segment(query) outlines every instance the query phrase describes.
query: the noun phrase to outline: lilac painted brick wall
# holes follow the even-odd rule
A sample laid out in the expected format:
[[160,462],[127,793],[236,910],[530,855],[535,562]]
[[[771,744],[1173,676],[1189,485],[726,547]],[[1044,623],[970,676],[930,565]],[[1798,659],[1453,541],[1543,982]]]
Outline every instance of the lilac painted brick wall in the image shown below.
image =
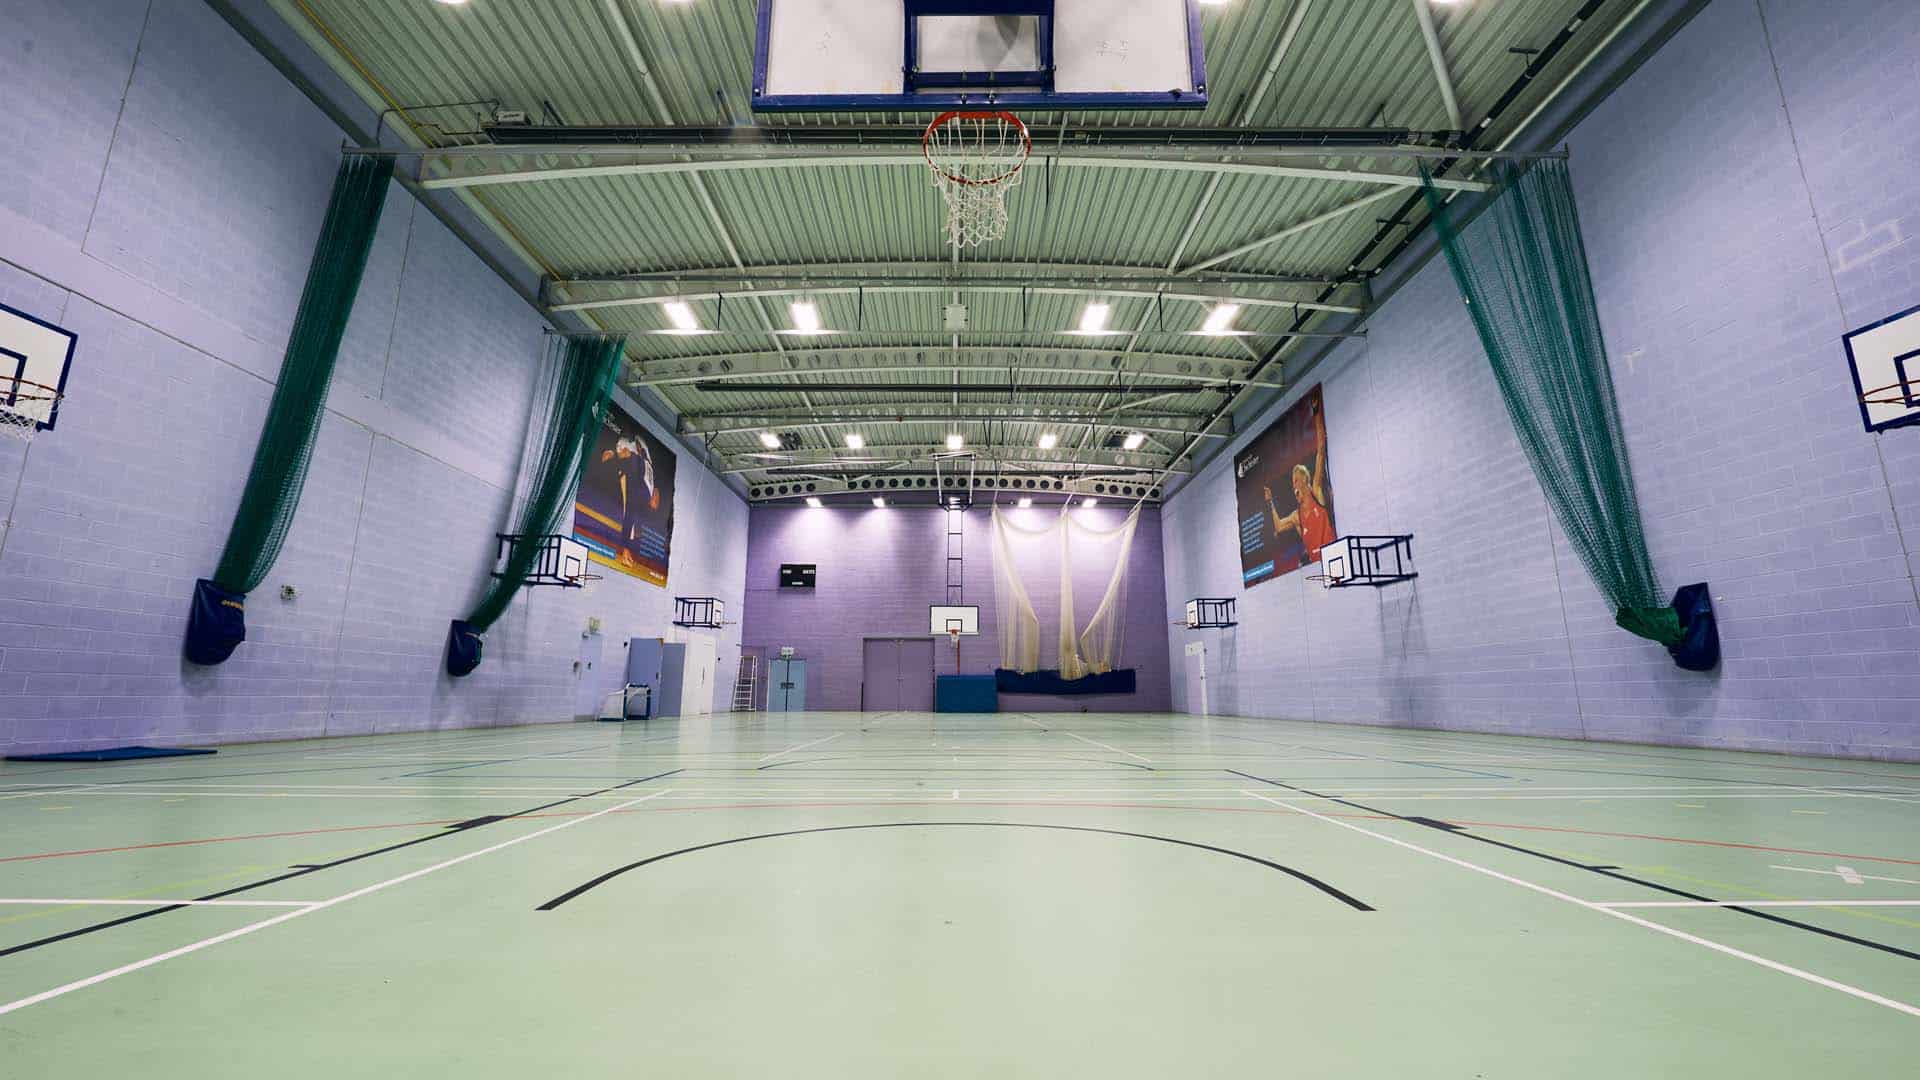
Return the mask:
[[[927,634],[930,604],[945,603],[946,512],[929,507],[756,507],[751,511],[743,642],[769,651],[790,645],[808,662],[807,706],[811,709],[859,709],[863,637]],[[1123,635],[1121,665],[1137,668],[1137,693],[1073,698],[1004,694],[1000,706],[1006,711],[1166,711],[1170,706],[1159,512],[1144,509],[1130,558],[1128,618]],[[983,505],[965,514],[965,602],[981,607],[981,636],[963,639],[959,671],[989,674],[999,662],[989,510]],[[1058,560],[1047,541],[1020,541],[1014,551],[1048,641],[1058,626]],[[1090,559],[1075,566],[1075,612],[1083,627],[1110,579],[1112,563]],[[778,588],[778,568],[782,563],[816,563],[819,585],[813,591]],[[1124,520],[1122,510],[1098,507],[1074,512],[1095,529],[1112,529]],[[1012,511],[1015,521],[1041,528],[1057,507]],[[935,649],[937,672],[954,673],[953,651],[943,639]]]
[[[1920,302],[1920,108],[1910,85],[1920,42],[1909,4],[1884,0],[1717,0],[1596,110],[1568,139],[1598,297],[1654,561],[1667,585],[1712,581],[1726,650],[1722,670],[1705,676],[1678,671],[1658,648],[1616,630],[1529,474],[1444,264],[1433,262],[1371,318],[1367,342],[1345,344],[1308,381],[1325,381],[1337,511],[1348,530],[1414,532],[1421,579],[1378,593],[1310,588],[1298,575],[1239,593],[1230,456],[1221,456],[1171,499],[1164,513],[1169,613],[1191,595],[1241,595],[1241,628],[1207,634],[1211,708],[1221,713],[1905,759],[1920,758],[1920,605],[1911,576],[1920,530],[1920,429],[1863,434],[1838,338],[1845,331]],[[1175,702],[1186,701],[1179,637],[1172,642]]]
[[[18,0],[0,71],[0,141],[19,148],[0,193],[0,301],[64,324],[81,336],[60,428],[32,444],[0,443],[0,750],[17,751],[142,742],[192,743],[558,720],[619,682],[627,636],[670,636],[673,595],[718,595],[738,611],[744,587],[746,504],[686,454],[678,474],[672,586],[664,591],[615,574],[588,591],[529,590],[489,636],[487,662],[468,680],[449,680],[440,669],[446,623],[477,598],[507,509],[542,335],[538,315],[402,188],[392,187],[339,362],[301,507],[275,570],[250,603],[249,640],[228,664],[207,670],[184,665],[179,653],[191,583],[217,562],[283,351],[338,156],[341,132],[198,0],[73,5],[54,0]],[[725,707],[739,643],[723,632],[715,705]],[[599,664],[577,676],[587,618],[603,619]],[[282,583],[300,591],[291,603],[277,598]]]

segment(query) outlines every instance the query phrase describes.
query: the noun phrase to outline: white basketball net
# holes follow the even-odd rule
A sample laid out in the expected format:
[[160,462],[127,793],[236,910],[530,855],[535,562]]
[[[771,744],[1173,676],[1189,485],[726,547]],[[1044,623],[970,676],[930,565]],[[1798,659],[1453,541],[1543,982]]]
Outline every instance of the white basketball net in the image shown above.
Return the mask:
[[1007,195],[1018,183],[1032,147],[1026,126],[1009,112],[948,112],[934,119],[923,137],[923,149],[935,183],[948,209],[947,230],[952,245],[970,247],[1002,238],[1008,226]]
[[0,377],[0,436],[29,442],[39,430],[39,424],[49,421],[60,396],[54,389],[16,377]]

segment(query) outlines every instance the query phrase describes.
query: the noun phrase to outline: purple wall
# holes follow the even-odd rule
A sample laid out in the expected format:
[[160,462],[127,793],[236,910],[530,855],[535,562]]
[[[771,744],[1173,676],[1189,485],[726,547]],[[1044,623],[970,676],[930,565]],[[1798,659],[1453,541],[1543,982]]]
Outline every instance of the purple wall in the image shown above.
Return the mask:
[[[750,512],[743,646],[764,648],[770,655],[790,644],[808,663],[807,707],[816,710],[859,709],[863,639],[871,636],[927,634],[929,605],[945,602],[946,512],[929,507],[781,507],[755,507]],[[1120,665],[1137,669],[1137,694],[1076,697],[1002,695],[1001,708],[1008,711],[1165,711],[1169,709],[1168,634],[1159,513],[1145,509],[1131,552],[1128,605]],[[984,505],[965,514],[965,600],[981,608],[981,635],[962,640],[959,671],[989,674],[998,663],[990,512]],[[1027,540],[1016,551],[1047,642],[1058,628],[1056,561],[1044,541]],[[1077,565],[1074,579],[1076,615],[1083,629],[1108,581],[1111,565]],[[819,566],[818,587],[812,591],[778,589],[778,568],[783,563],[813,563]],[[1113,529],[1124,517],[1120,508],[1099,507],[1073,511],[1094,528]],[[1015,520],[1040,528],[1058,508],[1014,510]],[[939,673],[956,671],[953,650],[942,640],[934,652]]]

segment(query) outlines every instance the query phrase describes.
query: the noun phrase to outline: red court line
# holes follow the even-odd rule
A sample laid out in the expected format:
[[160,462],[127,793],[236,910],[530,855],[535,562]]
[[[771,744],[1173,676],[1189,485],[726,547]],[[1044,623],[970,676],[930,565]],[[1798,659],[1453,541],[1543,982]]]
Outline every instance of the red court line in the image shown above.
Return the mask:
[[442,820],[308,829],[302,830],[148,843],[0,857],[0,863],[172,847],[345,832],[455,824],[462,819],[446,819]]
[[1780,847],[1748,843],[1662,836],[1658,835],[1601,831],[1564,827],[1485,822],[1450,819],[1455,824],[1480,827],[1567,833],[1597,836],[1646,840],[1684,844],[1776,852],[1907,865],[1920,865],[1920,860]]

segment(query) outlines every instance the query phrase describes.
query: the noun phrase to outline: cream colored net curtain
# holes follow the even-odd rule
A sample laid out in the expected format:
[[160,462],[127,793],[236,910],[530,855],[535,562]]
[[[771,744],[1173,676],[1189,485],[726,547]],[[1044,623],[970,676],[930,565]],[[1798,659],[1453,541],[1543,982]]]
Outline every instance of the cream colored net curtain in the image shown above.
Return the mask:
[[[996,613],[1002,668],[1028,673],[1041,668],[1041,625],[1016,559],[1020,553],[1052,546],[1057,552],[1059,616],[1049,667],[1058,668],[1063,678],[1072,679],[1112,671],[1121,651],[1130,552],[1140,518],[1137,506],[1116,529],[1095,529],[1064,510],[1042,529],[1016,524],[999,506],[993,509],[993,535]],[[1084,565],[1105,565],[1111,559],[1112,573],[1084,630],[1078,630],[1072,568]]]

